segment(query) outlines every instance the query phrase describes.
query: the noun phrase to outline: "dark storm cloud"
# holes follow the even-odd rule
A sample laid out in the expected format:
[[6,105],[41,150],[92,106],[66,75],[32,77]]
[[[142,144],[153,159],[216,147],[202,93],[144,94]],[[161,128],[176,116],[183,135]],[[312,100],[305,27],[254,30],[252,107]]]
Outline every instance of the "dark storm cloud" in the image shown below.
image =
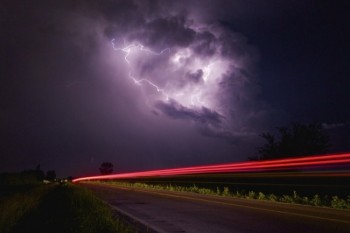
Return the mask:
[[173,100],[172,99],[169,103],[159,102],[155,105],[157,109],[158,109],[170,117],[176,119],[183,119],[201,123],[207,125],[218,125],[221,123],[223,116],[222,116],[218,113],[207,108],[203,107],[200,109],[193,109],[187,108],[185,107]]

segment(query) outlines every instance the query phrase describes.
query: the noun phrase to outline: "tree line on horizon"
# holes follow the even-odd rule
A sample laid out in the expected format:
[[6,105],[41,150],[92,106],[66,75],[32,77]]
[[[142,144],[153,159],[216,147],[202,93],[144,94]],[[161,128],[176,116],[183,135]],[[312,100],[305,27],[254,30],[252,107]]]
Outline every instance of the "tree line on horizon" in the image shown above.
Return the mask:
[[0,183],[16,184],[17,182],[18,184],[25,183],[32,183],[41,182],[45,180],[52,182],[56,180],[56,171],[54,170],[50,170],[46,171],[46,173],[42,170],[40,165],[37,165],[35,169],[24,170],[24,171],[13,173],[1,173],[0,176]]
[[277,127],[278,134],[266,133],[261,134],[261,137],[265,140],[265,144],[262,146],[257,148],[259,156],[251,157],[250,156],[249,160],[264,160],[273,159],[288,158],[293,157],[314,155],[327,153],[331,145],[329,136],[325,133],[321,124],[319,123],[305,124],[297,123],[293,123],[288,126]]

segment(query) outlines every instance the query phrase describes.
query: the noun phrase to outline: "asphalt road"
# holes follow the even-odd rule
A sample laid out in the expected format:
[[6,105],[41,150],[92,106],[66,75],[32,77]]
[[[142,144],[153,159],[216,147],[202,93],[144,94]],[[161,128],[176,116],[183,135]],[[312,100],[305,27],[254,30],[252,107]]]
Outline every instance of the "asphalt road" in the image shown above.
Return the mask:
[[211,196],[189,193],[162,191],[128,188],[124,188],[102,184],[86,184],[80,184],[92,190],[101,198],[110,204],[115,210],[132,218],[153,230],[153,232],[167,232],[210,233],[304,233],[328,233],[332,232],[339,233],[350,233],[350,211],[327,208],[278,203],[268,201],[252,200]]

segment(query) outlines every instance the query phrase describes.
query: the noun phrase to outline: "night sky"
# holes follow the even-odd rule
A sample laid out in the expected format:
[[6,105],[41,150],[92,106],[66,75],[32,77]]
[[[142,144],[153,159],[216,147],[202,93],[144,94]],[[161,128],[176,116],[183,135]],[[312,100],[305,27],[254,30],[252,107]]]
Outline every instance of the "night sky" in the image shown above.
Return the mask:
[[0,78],[0,172],[14,171],[35,168],[39,163],[44,170],[55,169],[59,176],[76,176],[97,174],[99,165],[105,161],[113,162],[116,172],[239,161],[258,154],[256,148],[264,143],[259,135],[263,132],[274,132],[275,128],[293,122],[310,123],[319,122],[331,137],[333,146],[331,152],[350,152],[350,63],[350,5],[348,0],[303,1],[253,0],[238,1],[196,0],[187,1],[117,0],[83,0],[39,1],[4,0],[0,4]]

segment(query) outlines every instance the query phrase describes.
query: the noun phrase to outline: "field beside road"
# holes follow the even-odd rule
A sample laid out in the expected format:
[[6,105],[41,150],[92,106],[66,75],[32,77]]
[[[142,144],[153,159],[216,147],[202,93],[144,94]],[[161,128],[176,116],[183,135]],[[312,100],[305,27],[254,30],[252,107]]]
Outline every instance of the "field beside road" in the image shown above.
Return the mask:
[[115,219],[109,206],[99,199],[90,191],[84,188],[71,185],[47,184],[49,185],[37,184],[26,185],[17,184],[15,185],[5,185],[1,187],[3,191],[0,196],[0,233],[34,232],[38,233],[42,232],[87,233],[105,232],[106,233],[119,233],[134,232],[131,228],[117,219]]

